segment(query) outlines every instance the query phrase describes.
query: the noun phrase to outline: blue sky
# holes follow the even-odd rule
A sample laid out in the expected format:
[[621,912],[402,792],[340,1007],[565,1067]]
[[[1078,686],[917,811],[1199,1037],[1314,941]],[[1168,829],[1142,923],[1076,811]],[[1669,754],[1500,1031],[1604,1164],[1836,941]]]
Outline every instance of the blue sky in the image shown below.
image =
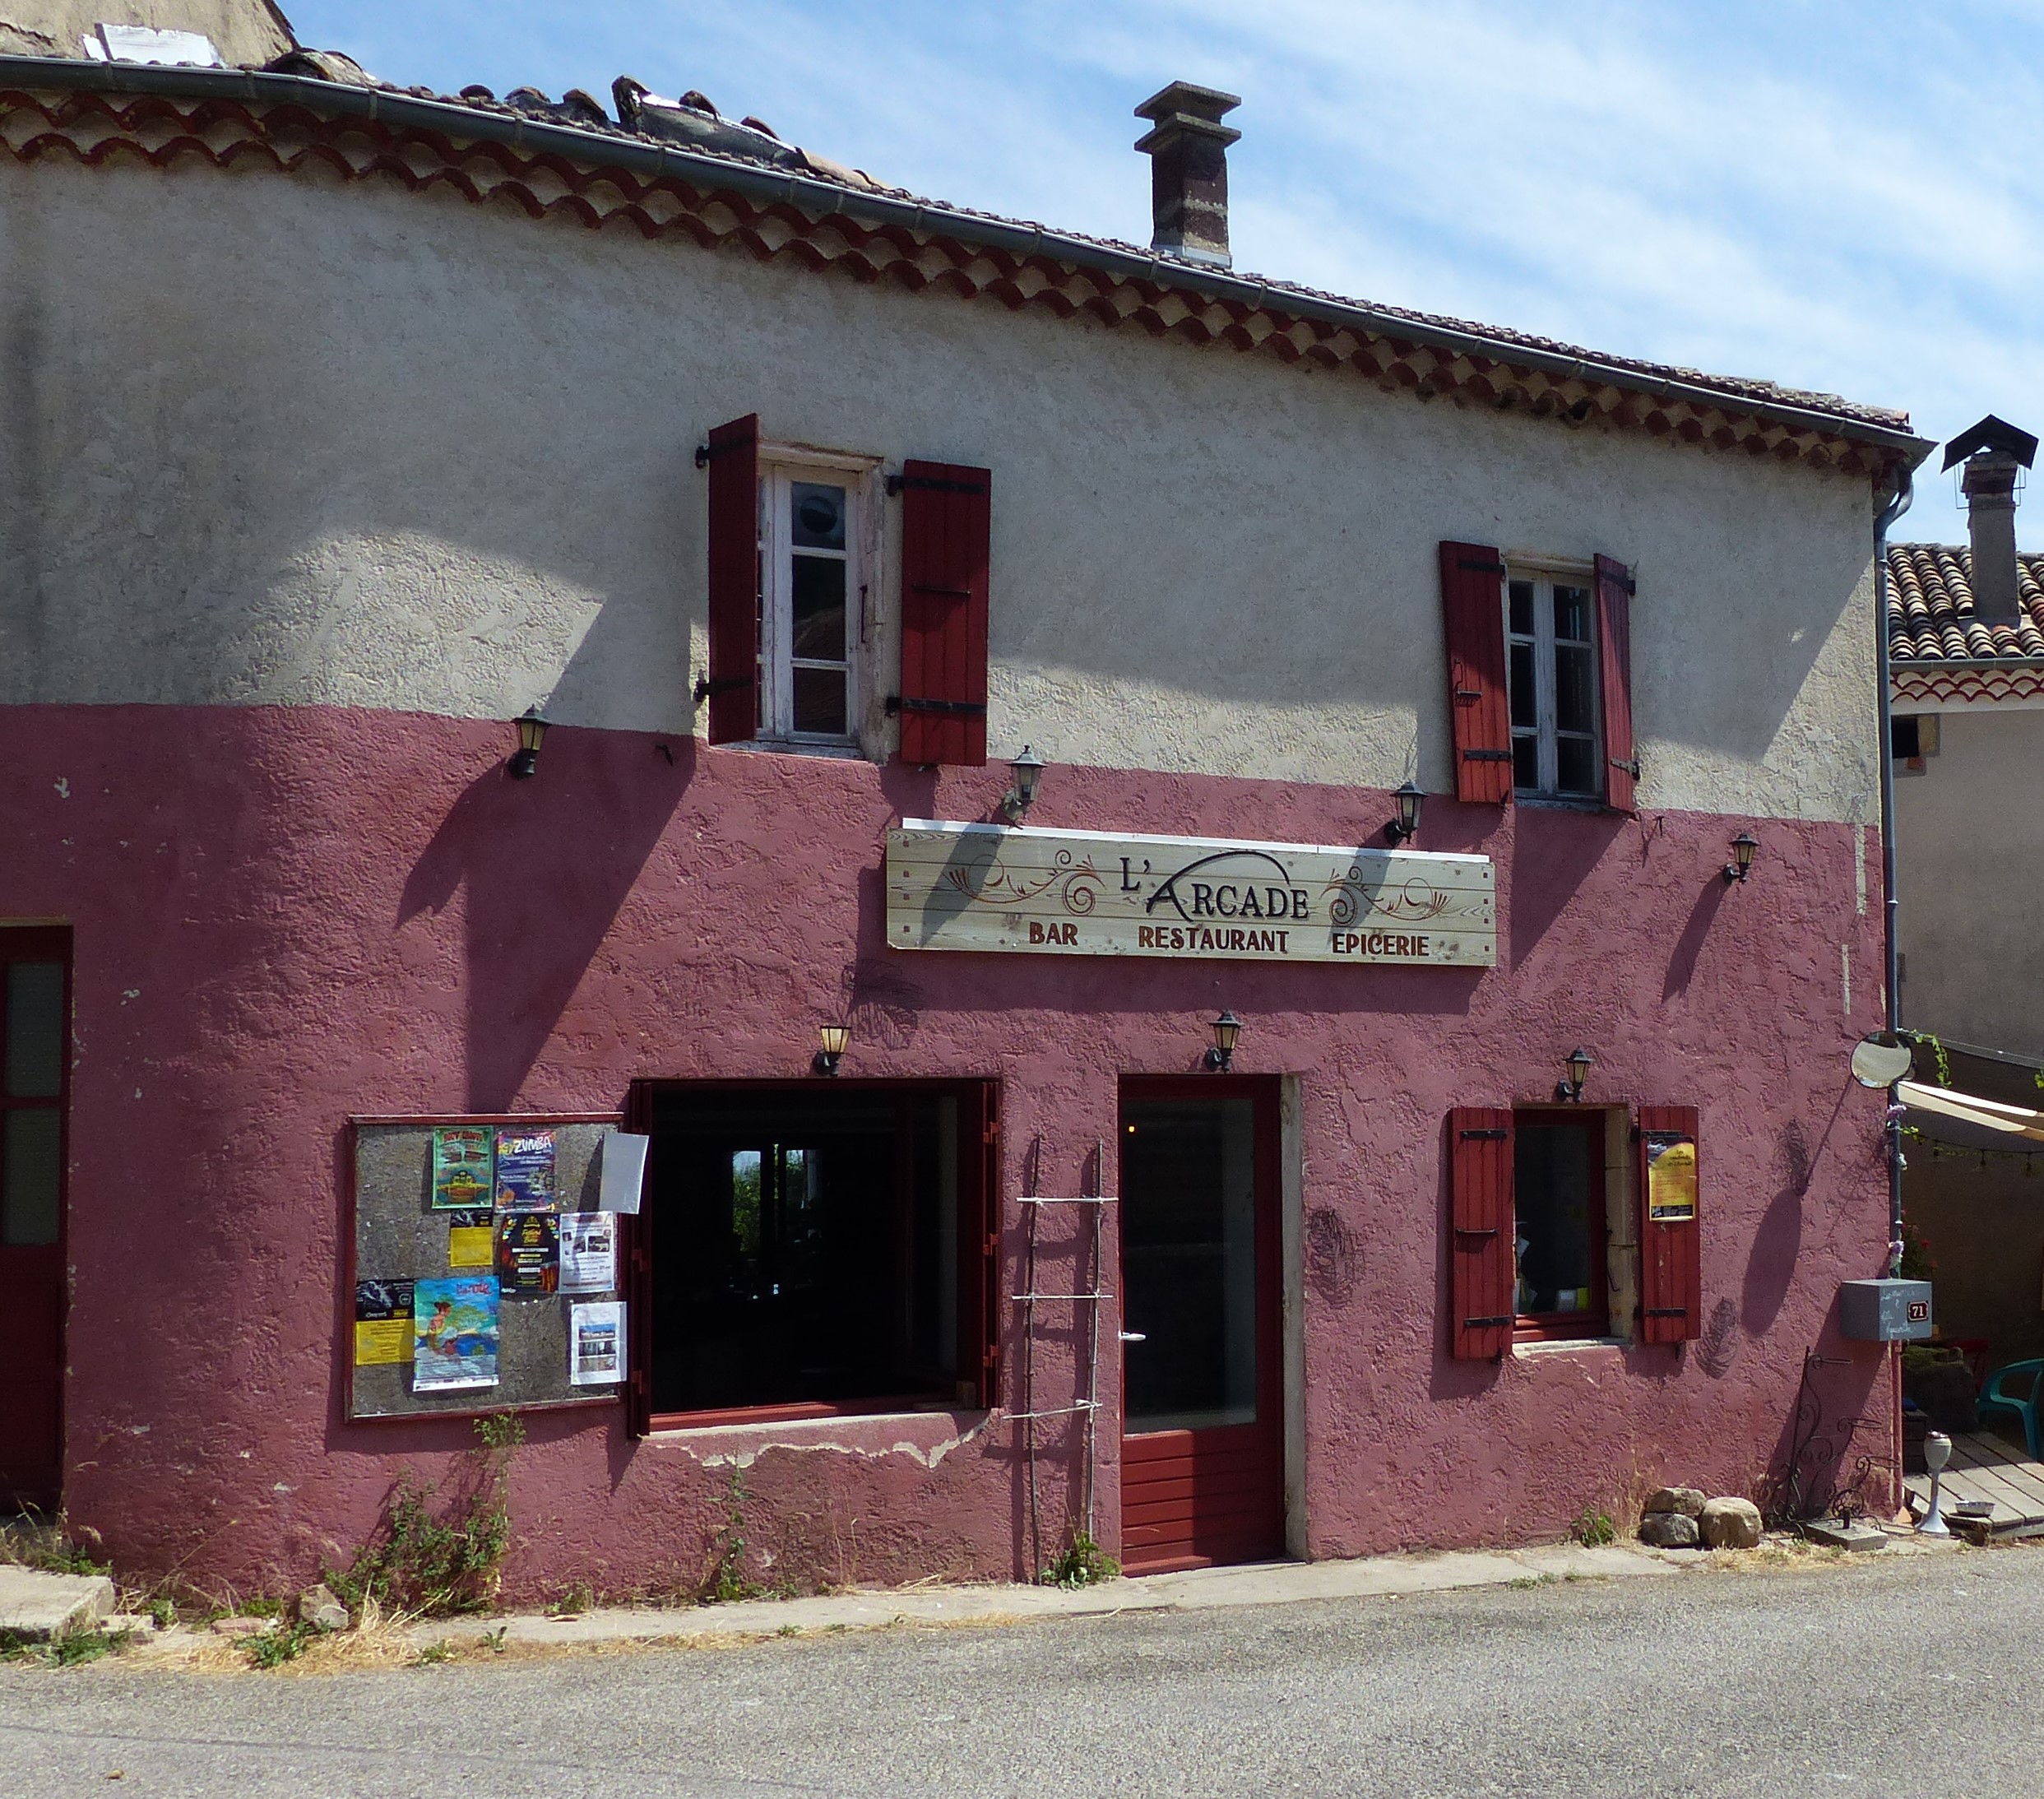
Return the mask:
[[[1230,172],[1236,267],[1372,299],[1544,333],[1591,346],[1907,407],[1923,434],[1945,438],[1991,410],[2044,435],[2044,202],[2032,171],[2044,109],[2044,1],[1717,0],[1708,6],[1545,0],[285,0],[302,41],[347,50],[380,77],[405,85],[585,87],[607,103],[613,77],[630,72],[663,95],[698,88],[730,115],[756,114],[788,139],[925,195],[1092,233],[1147,241],[1147,174],[1132,107],[1174,77],[1243,95]],[[1964,518],[1934,461],[1901,536],[1958,540]],[[2025,545],[2044,548],[2044,505],[2018,514]]]

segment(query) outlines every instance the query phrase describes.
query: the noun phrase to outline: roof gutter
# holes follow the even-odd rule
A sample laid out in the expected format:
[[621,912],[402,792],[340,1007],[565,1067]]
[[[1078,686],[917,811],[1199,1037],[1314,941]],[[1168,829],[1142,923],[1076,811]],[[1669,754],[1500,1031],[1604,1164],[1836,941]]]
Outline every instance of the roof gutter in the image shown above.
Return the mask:
[[1875,445],[1912,467],[1935,446],[1907,430],[1787,402],[1768,400],[1444,326],[1138,252],[1121,251],[1045,227],[1014,225],[930,203],[857,191],[811,177],[748,165],[660,141],[590,131],[452,102],[259,71],[206,69],[0,55],[0,84],[15,82],[30,89],[135,94],[183,99],[225,98],[269,104],[295,100],[322,114],[361,118],[623,168],[652,179],[668,175],[766,202],[943,234],[1020,256],[1043,255],[1124,279],[1138,279],[1367,332],[1538,369],[1559,378],[1592,381],[1665,400],[1680,401]]

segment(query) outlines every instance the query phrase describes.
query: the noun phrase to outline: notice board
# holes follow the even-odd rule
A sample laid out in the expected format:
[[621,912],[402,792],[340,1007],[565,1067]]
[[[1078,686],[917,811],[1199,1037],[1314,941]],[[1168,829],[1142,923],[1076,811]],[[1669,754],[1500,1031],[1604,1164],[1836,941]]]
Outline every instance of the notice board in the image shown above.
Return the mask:
[[[617,1384],[576,1385],[570,1377],[570,1328],[574,1307],[617,1299],[623,1275],[621,1245],[610,1286],[566,1293],[517,1273],[531,1253],[498,1243],[507,1223],[532,1224],[530,1214],[497,1212],[493,1181],[464,1209],[451,1209],[446,1189],[435,1194],[435,1134],[517,1132],[522,1136],[551,1135],[553,1194],[556,1217],[599,1212],[602,1143],[622,1127],[617,1115],[550,1115],[353,1120],[350,1124],[352,1177],[344,1296],[349,1417],[377,1419],[439,1415],[471,1416],[521,1407],[611,1404],[622,1391]],[[452,1292],[457,1310],[439,1309],[483,1345],[484,1283],[493,1290],[494,1338],[466,1381],[438,1387],[422,1383],[414,1358],[415,1310],[419,1282],[437,1282],[429,1293]],[[478,1293],[474,1311],[461,1304],[467,1287]],[[541,1234],[529,1230],[512,1234],[527,1243]],[[515,1271],[498,1287],[499,1265]]]

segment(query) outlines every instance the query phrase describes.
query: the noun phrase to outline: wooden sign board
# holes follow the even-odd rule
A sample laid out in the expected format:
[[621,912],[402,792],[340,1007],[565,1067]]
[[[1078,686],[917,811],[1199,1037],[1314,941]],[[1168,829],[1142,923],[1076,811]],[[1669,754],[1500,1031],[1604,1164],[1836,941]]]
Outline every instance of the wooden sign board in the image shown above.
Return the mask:
[[1496,966],[1495,870],[1487,856],[1161,836],[1100,834],[909,819],[888,834],[887,940],[896,949],[1313,962]]

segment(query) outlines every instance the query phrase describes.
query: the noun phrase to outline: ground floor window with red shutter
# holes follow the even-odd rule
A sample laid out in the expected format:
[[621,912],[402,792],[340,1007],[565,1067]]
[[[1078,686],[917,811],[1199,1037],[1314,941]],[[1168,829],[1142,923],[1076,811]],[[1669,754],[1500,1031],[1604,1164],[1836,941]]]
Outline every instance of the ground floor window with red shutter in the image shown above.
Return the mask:
[[1514,1337],[1520,1342],[1601,1337],[1609,1329],[1604,1115],[1600,1110],[1556,1108],[1523,1110],[1513,1114],[1513,1179],[1515,1265]]
[[809,1083],[790,1085],[657,1084],[642,1110],[651,1138],[642,1217],[647,1409],[656,1426],[986,1403],[992,1245],[988,1200],[990,1097],[985,1085]]

